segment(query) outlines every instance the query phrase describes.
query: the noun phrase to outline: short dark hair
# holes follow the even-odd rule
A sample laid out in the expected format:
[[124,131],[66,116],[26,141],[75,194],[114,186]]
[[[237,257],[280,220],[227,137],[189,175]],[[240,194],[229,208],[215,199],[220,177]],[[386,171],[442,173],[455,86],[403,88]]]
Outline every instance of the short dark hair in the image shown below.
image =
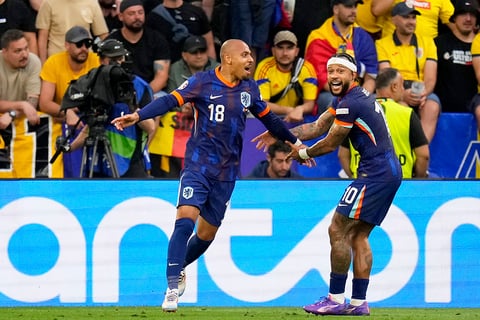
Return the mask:
[[376,87],[376,89],[382,89],[387,87],[397,78],[398,74],[399,73],[397,69],[393,68],[387,68],[380,71],[375,81]]
[[23,31],[16,29],[8,29],[2,36],[0,40],[0,45],[2,50],[8,47],[10,43],[21,39],[25,37],[25,35]]
[[275,153],[278,152],[290,153],[291,151],[291,147],[287,144],[284,142],[280,140],[277,140],[274,144],[270,145],[268,149],[268,153],[271,158],[273,158],[275,157]]

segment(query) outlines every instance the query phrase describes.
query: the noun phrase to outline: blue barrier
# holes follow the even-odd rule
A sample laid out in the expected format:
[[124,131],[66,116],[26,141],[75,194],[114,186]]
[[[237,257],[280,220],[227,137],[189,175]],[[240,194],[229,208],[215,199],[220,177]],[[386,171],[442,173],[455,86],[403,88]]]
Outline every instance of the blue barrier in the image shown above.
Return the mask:
[[[477,141],[477,129],[475,120],[472,114],[464,113],[444,113],[440,115],[437,127],[436,134],[430,146],[430,163],[429,172],[432,177],[449,178],[471,178],[480,177],[480,172],[476,173],[475,167],[480,158],[480,145]],[[255,145],[249,141],[253,138],[266,130],[261,123],[261,122],[254,118],[248,118],[247,123],[243,148],[243,153],[241,165],[241,173],[242,177],[247,175],[258,162],[265,159],[264,153],[255,149]],[[293,168],[303,176],[307,178],[338,178],[338,174],[341,168],[335,151],[327,155],[317,158],[317,167],[309,168],[294,163]],[[318,140],[306,141],[306,145],[311,145]]]
[[[164,273],[167,242],[173,227],[177,189],[177,181],[145,180],[1,180],[0,211],[0,306],[97,306],[101,305],[136,306],[158,306],[162,300],[166,282]],[[348,184],[348,180],[314,181],[240,180],[237,184],[226,218],[216,240],[204,256],[187,268],[188,278],[187,290],[179,302],[185,306],[300,306],[313,301],[328,291],[329,265],[328,223],[339,197]],[[375,258],[368,298],[372,306],[385,307],[477,307],[480,294],[480,253],[477,245],[480,238],[480,180],[430,181],[404,181],[382,227],[374,230],[371,240]],[[351,289],[348,285],[347,297]]]
[[[472,143],[477,142],[477,129],[476,122],[472,114],[464,113],[443,113],[440,117],[437,126],[436,134],[430,145],[430,155],[431,159],[429,171],[435,176],[441,177],[454,178],[458,177],[463,178],[472,178],[479,177],[480,171],[476,176],[475,165],[475,161],[480,159],[480,148],[476,147],[471,148]],[[473,170],[468,171],[467,168],[473,165]],[[457,176],[458,172],[463,172],[463,175]],[[468,158],[466,162],[462,162],[464,158]],[[471,157],[476,153],[477,157]]]

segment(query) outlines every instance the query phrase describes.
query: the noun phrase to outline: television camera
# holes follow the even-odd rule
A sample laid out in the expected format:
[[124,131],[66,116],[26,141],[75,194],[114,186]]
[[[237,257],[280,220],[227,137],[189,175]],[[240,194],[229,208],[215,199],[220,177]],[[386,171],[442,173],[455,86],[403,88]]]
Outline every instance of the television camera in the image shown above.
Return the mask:
[[[77,108],[79,116],[79,120],[71,130],[64,136],[58,136],[56,143],[57,150],[49,163],[54,162],[61,152],[67,152],[71,151],[70,141],[75,134],[76,129],[81,121],[89,127],[88,135],[85,141],[80,173],[80,177],[84,177],[88,154],[90,167],[88,177],[92,177],[95,164],[98,159],[99,147],[103,146],[103,150],[112,173],[112,177],[119,178],[117,166],[115,162],[111,146],[107,138],[105,128],[108,123],[114,103],[126,103],[132,113],[137,107],[136,96],[133,81],[134,77],[130,70],[131,62],[127,61],[120,64],[113,58],[108,65],[102,65],[91,70],[85,75],[71,82],[64,95],[61,105],[60,111],[65,113],[67,109]],[[124,54],[126,52],[121,43],[115,40],[105,40],[106,45],[119,43]],[[97,53],[102,56],[102,44],[99,45]]]

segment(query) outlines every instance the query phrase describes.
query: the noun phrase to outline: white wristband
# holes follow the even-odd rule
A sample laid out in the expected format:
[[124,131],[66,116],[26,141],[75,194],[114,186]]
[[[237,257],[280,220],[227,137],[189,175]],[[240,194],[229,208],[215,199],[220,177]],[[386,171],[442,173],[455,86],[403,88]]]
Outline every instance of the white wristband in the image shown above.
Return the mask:
[[310,157],[307,152],[307,148],[303,148],[301,149],[300,149],[298,153],[301,159],[307,160],[305,159],[310,159]]
[[293,144],[296,146],[301,146],[303,144],[301,140],[297,138],[296,142]]

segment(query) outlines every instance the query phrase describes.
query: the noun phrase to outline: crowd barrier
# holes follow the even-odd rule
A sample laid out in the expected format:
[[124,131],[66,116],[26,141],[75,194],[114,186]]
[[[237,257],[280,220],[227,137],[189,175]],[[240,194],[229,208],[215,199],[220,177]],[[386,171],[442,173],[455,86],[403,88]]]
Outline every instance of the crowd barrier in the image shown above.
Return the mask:
[[[477,138],[477,128],[475,120],[472,114],[464,113],[444,113],[440,115],[435,136],[430,145],[430,163],[429,172],[431,177],[438,178],[480,178],[480,143]],[[243,155],[241,165],[241,173],[243,177],[249,174],[255,165],[260,161],[265,159],[265,153],[255,149],[255,145],[249,140],[266,130],[259,120],[248,117],[243,148]],[[306,178],[338,178],[341,169],[336,151],[318,158],[317,159],[317,167],[309,168],[299,165],[294,161],[293,169]],[[318,140],[306,141],[306,144],[311,145]]]
[[[0,306],[160,306],[166,285],[165,268],[167,244],[174,224],[177,182],[168,180],[1,180],[0,211]],[[322,180],[238,180],[225,220],[215,241],[205,255],[187,268],[187,290],[180,300],[181,306],[302,306],[327,293],[329,278],[329,244],[327,230],[333,210],[348,181],[339,179]],[[372,307],[477,307],[480,294],[480,253],[478,249],[480,221],[480,180],[457,179],[453,180],[414,180],[404,181],[382,226],[374,229],[371,238],[374,261],[368,299]],[[352,291],[348,280],[347,297]]]

